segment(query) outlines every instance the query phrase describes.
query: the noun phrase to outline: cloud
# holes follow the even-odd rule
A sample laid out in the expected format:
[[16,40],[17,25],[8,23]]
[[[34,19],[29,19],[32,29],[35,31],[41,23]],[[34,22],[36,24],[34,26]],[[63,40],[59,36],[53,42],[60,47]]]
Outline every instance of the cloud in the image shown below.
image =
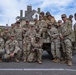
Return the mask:
[[0,1],[0,26],[1,24],[4,25],[7,23],[9,23],[9,26],[12,22],[13,24],[16,20],[15,21],[16,16],[19,16],[20,14],[20,10],[23,9],[21,10],[26,10],[27,6],[28,5],[32,5],[33,9],[36,9],[36,11],[39,6],[43,12],[44,10],[45,12],[48,11],[50,11],[50,12],[54,17],[55,15],[56,20],[61,19],[61,14],[65,13],[65,15],[66,13],[68,17],[70,14],[74,14],[76,11],[76,5],[75,0],[3,0],[5,1],[1,0]]

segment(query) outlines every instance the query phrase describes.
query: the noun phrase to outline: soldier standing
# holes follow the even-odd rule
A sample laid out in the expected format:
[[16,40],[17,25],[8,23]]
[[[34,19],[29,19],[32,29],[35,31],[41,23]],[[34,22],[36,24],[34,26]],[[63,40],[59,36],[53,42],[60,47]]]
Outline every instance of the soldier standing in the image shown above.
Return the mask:
[[4,45],[9,38],[10,36],[9,30],[8,32],[8,28],[5,28],[4,32],[2,33],[2,37],[4,41]]
[[30,53],[31,47],[31,42],[34,38],[36,34],[36,31],[34,25],[31,25],[29,30],[25,33],[23,43],[23,51],[24,55],[23,53],[24,62],[29,61],[30,61],[30,57],[29,59],[27,59]]
[[17,62],[19,62],[20,56],[21,51],[18,45],[18,43],[14,38],[14,34],[11,34],[10,39],[6,42],[5,46],[6,54],[2,57],[6,60],[9,60],[13,58],[15,58],[13,59]]
[[[23,50],[22,45],[22,28],[20,26],[20,22],[16,22],[15,33],[15,37],[18,42],[18,44],[21,50]],[[22,53],[22,51],[20,52]],[[21,55],[22,58],[22,54]]]
[[68,66],[72,66],[72,47],[71,38],[71,34],[72,30],[70,26],[71,24],[68,20],[67,22],[67,18],[66,14],[62,14],[61,17],[64,22],[63,21],[62,27],[63,25],[62,30],[62,34],[61,39],[64,41],[65,47],[66,60]]
[[0,63],[2,60],[2,56],[3,56],[5,52],[4,47],[4,40],[2,38],[1,33],[1,29],[0,32]]
[[72,30],[72,26],[73,20],[72,21],[73,15],[69,15],[69,18],[67,20],[71,23],[70,26]]
[[51,61],[55,62],[59,62],[61,57],[61,54],[59,48],[60,50],[60,41],[59,34],[57,28],[55,28],[50,22],[49,26],[50,24],[49,28],[50,28],[48,31],[48,33],[51,39],[51,52],[53,56],[54,59]]
[[26,25],[25,23],[22,27],[23,31],[23,37],[28,30],[29,30],[30,26],[29,22],[30,21],[26,20]]
[[9,33],[12,34],[16,33],[15,32],[15,24],[11,24],[11,28],[9,29]]
[[47,17],[46,23],[49,24],[50,23],[55,24],[56,22],[55,18],[49,13],[48,12]]
[[[75,39],[75,51],[76,49],[76,22],[74,25],[74,29]],[[74,19],[76,20],[76,12],[74,15]]]

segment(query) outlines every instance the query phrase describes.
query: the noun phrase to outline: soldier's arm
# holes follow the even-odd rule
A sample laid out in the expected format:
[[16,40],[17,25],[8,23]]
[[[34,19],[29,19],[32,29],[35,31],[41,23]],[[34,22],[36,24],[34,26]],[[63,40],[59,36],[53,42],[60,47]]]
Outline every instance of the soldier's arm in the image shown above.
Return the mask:
[[71,23],[69,22],[67,25],[66,31],[63,33],[63,36],[67,36],[71,34],[72,30],[70,26]]
[[8,40],[5,45],[5,49],[7,54],[10,54],[9,42]]
[[14,53],[14,54],[19,52],[20,50],[19,45],[18,47],[18,43],[15,39],[15,49],[13,53]]
[[3,50],[4,48],[4,40],[2,38],[2,43],[1,46]]
[[53,38],[57,38],[60,34],[59,35],[58,31],[55,31],[53,35],[52,36]]

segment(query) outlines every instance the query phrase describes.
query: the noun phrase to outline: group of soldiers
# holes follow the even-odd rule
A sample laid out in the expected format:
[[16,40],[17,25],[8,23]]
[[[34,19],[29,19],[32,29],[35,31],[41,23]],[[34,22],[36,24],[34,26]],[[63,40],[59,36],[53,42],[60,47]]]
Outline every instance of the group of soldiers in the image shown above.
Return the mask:
[[[46,43],[46,38],[51,44],[50,48],[51,48],[50,52],[52,53],[53,59],[52,61],[54,62],[58,62],[62,61],[66,63],[68,64],[66,65],[72,66],[72,50],[73,52],[72,47],[72,21],[73,23],[72,19],[73,17],[71,14],[68,19],[66,15],[67,14],[62,14],[61,16],[62,20],[58,20],[58,22],[56,22],[55,18],[49,13],[51,12],[46,12],[46,16],[44,13],[45,12],[41,12],[39,16],[39,20],[35,19],[34,20],[34,24],[30,24],[28,19],[27,21],[26,19],[26,23],[24,25],[20,25],[20,21],[15,22],[17,23],[11,24],[11,26],[8,30],[8,28],[4,28],[6,29],[2,32],[0,29],[0,61],[9,61],[13,60],[17,62],[19,62],[21,60],[24,62],[38,62],[40,65],[42,62],[42,58],[43,48],[42,50],[43,43]],[[76,46],[76,24],[74,25],[75,41],[75,48]],[[75,21],[76,19],[76,12],[74,15]],[[63,19],[63,23],[62,21]]]

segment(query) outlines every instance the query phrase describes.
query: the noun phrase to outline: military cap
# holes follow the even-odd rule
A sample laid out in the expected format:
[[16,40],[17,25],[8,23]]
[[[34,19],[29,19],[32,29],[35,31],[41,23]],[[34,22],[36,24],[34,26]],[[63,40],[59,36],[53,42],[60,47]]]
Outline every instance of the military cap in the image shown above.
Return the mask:
[[14,37],[15,35],[13,33],[9,36]]
[[43,10],[42,12],[39,13],[41,14],[45,15],[44,14]]
[[50,12],[49,14],[48,12],[47,16],[51,16]]
[[73,18],[73,15],[70,15],[68,16]]
[[8,30],[7,26],[6,28],[5,26],[5,30]]
[[54,24],[50,23],[49,22],[48,26],[52,26]]
[[17,20],[16,24],[20,24],[19,20],[18,22]]
[[76,13],[73,15],[76,16]]
[[62,20],[58,20],[58,23],[62,22]]
[[47,15],[51,13],[47,11],[46,14]]
[[65,17],[63,18],[67,17],[66,14],[62,14],[61,16],[62,18]]
[[40,38],[40,35],[39,34],[36,34],[35,38],[36,37]]
[[34,27],[34,24],[30,24],[31,27]]

